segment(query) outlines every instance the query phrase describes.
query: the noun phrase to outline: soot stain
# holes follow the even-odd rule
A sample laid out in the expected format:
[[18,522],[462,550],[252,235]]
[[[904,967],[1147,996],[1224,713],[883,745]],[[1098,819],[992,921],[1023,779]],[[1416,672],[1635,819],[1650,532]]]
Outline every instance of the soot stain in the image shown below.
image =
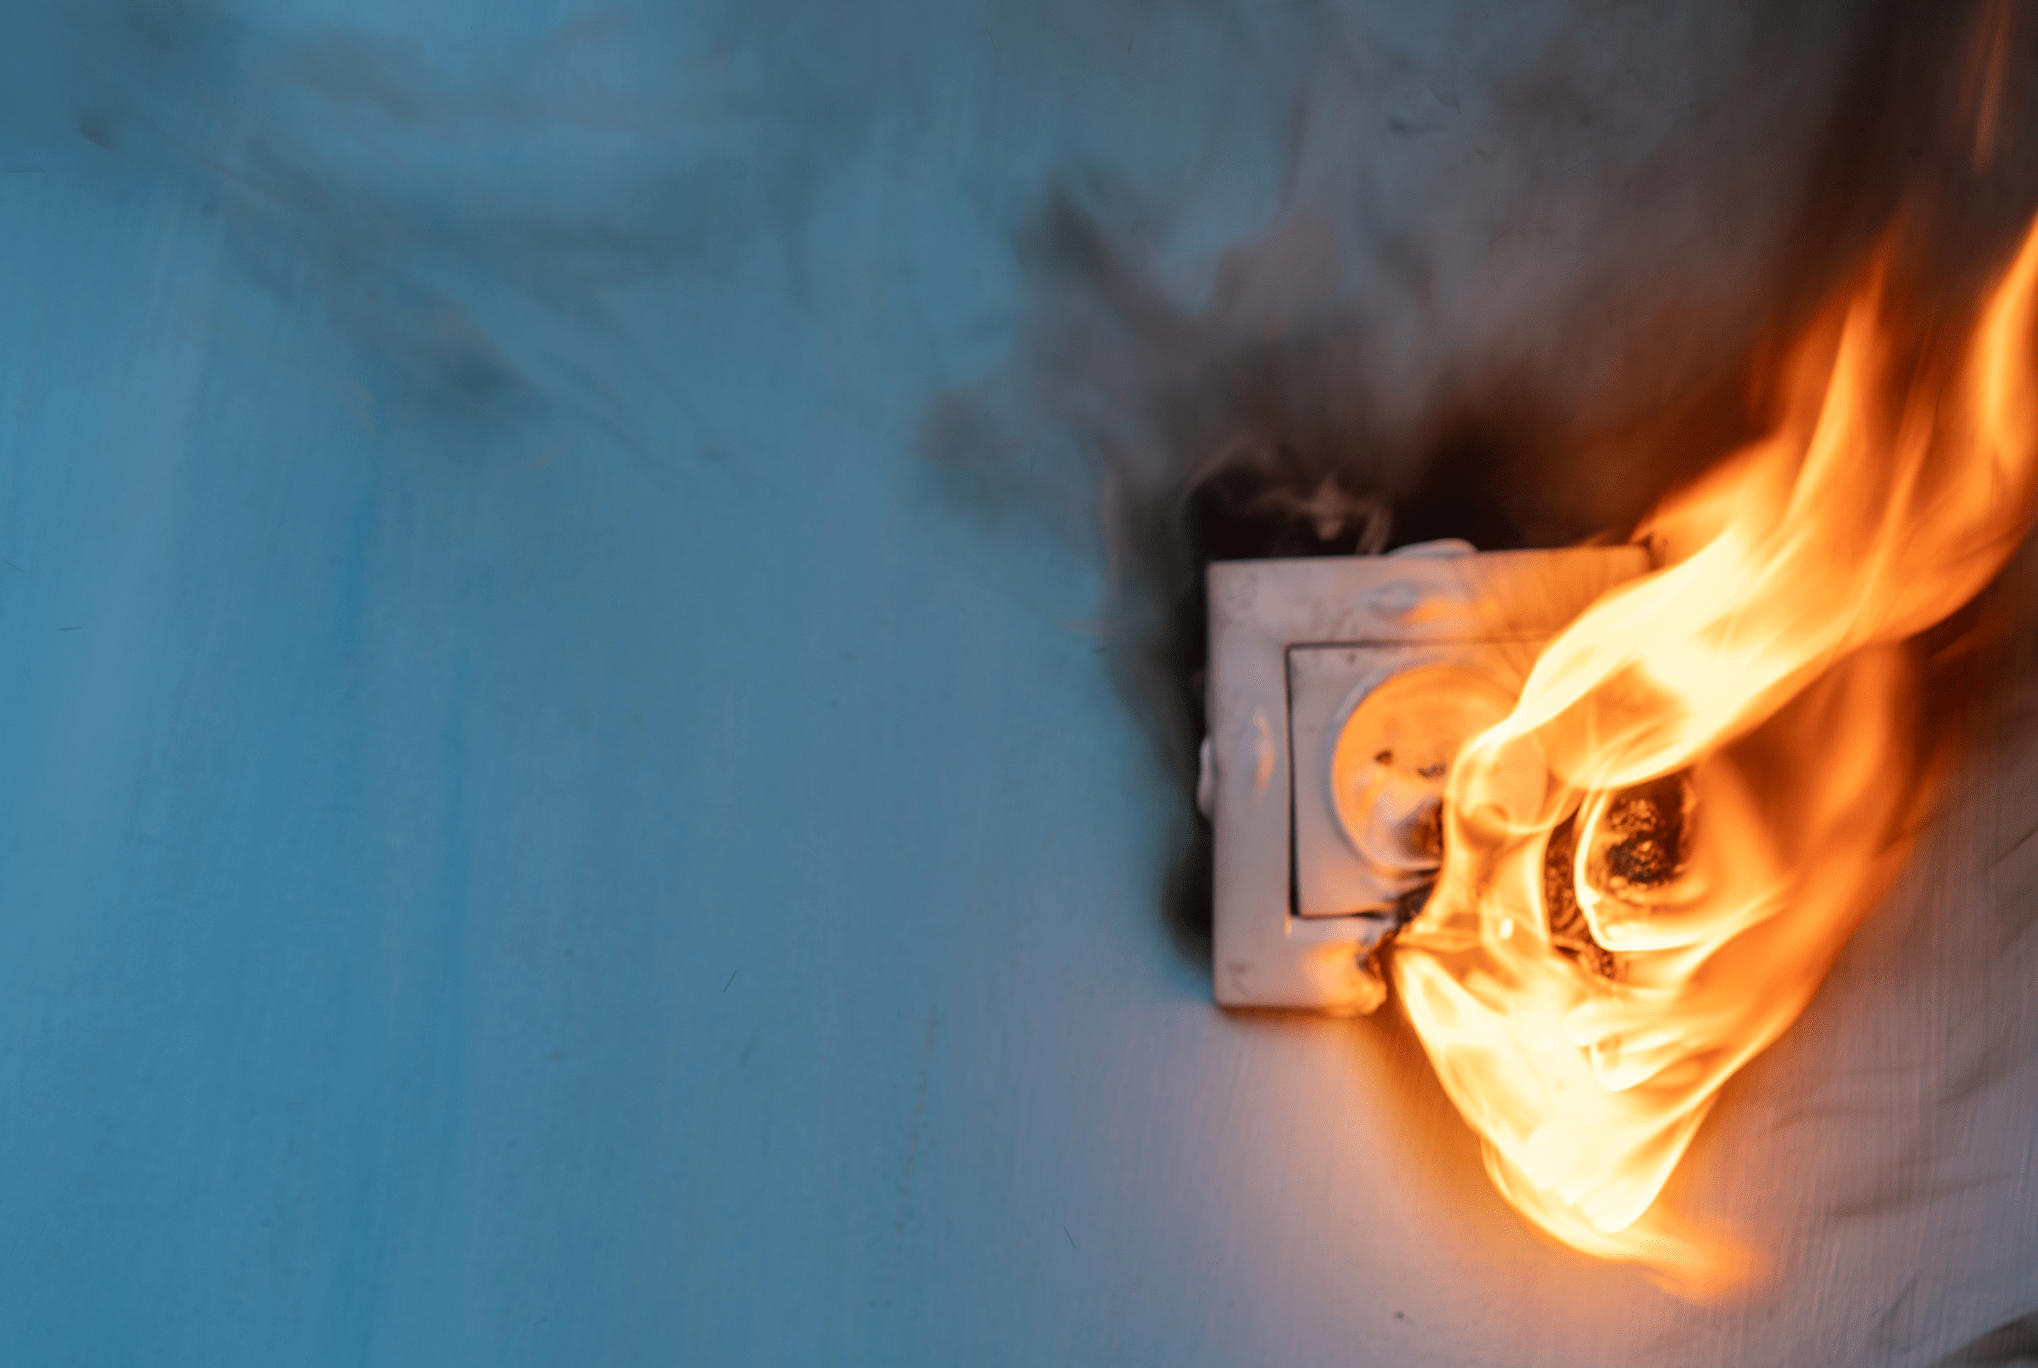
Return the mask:
[[[1290,193],[1264,226],[1216,254],[1205,294],[1189,302],[1167,250],[1166,213],[1141,197],[1131,178],[1088,164],[1058,177],[1014,239],[1034,307],[1013,365],[983,382],[938,396],[923,431],[933,477],[954,500],[988,519],[1044,515],[1080,541],[1096,527],[1110,572],[1113,679],[1181,801],[1164,886],[1164,921],[1180,947],[1208,962],[1213,832],[1192,807],[1208,644],[1202,570],[1214,560],[1368,554],[1451,536],[1491,551],[1621,539],[1653,502],[1759,431],[1775,398],[1761,383],[1775,353],[1843,273],[1855,269],[1904,204],[1905,270],[1951,278],[2022,211],[2035,176],[1999,149],[1994,180],[1943,171],[1972,114],[1946,84],[1977,9],[1881,5],[1788,7],[1758,17],[1712,9],[1662,21],[1699,25],[1709,68],[1703,98],[1645,119],[1625,116],[1589,58],[1598,29],[1584,10],[1526,65],[1496,77],[1485,124],[1452,98],[1453,127],[1416,140],[1414,121],[1399,116],[1398,145],[1466,149],[1494,173],[1467,213],[1497,230],[1468,248],[1445,210],[1435,222],[1378,202],[1379,149],[1351,143],[1330,155],[1332,200]],[[1650,239],[1683,226],[1708,193],[1737,215],[1716,258],[1658,257]],[[1548,306],[1450,313],[1454,277],[1495,271],[1509,262],[1514,287]],[[1519,231],[1566,194],[1588,245]],[[1675,832],[1624,848],[1628,878],[1655,879]],[[1341,97],[1312,72],[1295,76],[1297,108],[1334,108]],[[2020,59],[2002,97],[2028,113],[2031,64]],[[1669,70],[1689,57],[1689,42],[1664,38],[1646,54]],[[1356,204],[1371,236],[1346,234],[1337,216]]]

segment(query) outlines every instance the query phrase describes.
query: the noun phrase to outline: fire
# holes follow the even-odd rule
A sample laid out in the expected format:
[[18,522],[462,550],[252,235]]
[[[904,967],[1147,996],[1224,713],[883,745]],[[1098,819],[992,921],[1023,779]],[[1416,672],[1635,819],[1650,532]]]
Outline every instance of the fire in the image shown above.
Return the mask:
[[1465,745],[1445,790],[1445,861],[1429,905],[1395,939],[1389,965],[1401,1001],[1452,1100],[1483,1139],[1488,1174],[1509,1201],[1550,1235],[1594,1256],[1643,1262],[1689,1293],[1716,1289],[1734,1276],[1735,1256],[1653,1204],[1728,1078],[1796,1019],[1897,866],[1923,781],[1911,660],[1902,643],[1961,607],[1996,575],[2030,524],[2038,444],[2032,337],[2038,320],[2038,223],[2034,225],[1963,347],[1943,364],[1895,328],[1879,264],[1798,345],[1781,423],[1655,512],[1637,533],[1660,551],[1664,567],[1605,596],[1544,649],[1511,715]]

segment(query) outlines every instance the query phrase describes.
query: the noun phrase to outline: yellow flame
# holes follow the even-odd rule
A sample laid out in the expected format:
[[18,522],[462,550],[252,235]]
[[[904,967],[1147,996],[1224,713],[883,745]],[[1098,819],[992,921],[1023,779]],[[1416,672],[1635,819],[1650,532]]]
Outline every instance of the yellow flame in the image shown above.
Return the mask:
[[[2034,224],[1946,383],[1892,337],[1879,267],[1798,350],[1791,401],[1778,428],[1659,509],[1638,533],[1666,550],[1669,565],[1602,598],[1543,651],[1511,716],[1466,745],[1448,781],[1445,864],[1427,909],[1395,941],[1390,965],[1400,1000],[1456,1106],[1483,1138],[1488,1172],[1506,1198],[1547,1233],[1594,1256],[1644,1262],[1688,1294],[1718,1289],[1745,1264],[1653,1204],[1726,1080],[1797,1018],[1902,856],[1900,829],[1920,782],[1910,658],[1901,643],[1961,607],[1996,574],[2029,527],[2038,447],[2032,337],[2038,318],[2038,224]],[[1682,867],[1655,885],[1629,884],[1600,868],[1613,794],[1679,772],[1687,776],[1693,820]],[[1552,938],[1544,887],[1551,834],[1569,819],[1577,853],[1565,874],[1594,940],[1619,967],[1609,975],[1563,952]]]

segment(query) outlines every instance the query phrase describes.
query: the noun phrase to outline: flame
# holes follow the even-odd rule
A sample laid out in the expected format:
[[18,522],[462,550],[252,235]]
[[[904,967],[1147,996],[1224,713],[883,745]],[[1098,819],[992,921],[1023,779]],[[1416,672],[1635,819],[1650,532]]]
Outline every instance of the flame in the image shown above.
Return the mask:
[[[1796,1019],[1903,856],[1903,831],[1923,786],[1911,660],[1902,643],[1964,605],[1996,575],[2030,524],[2038,443],[2032,336],[2038,317],[2038,224],[2034,224],[1962,349],[1945,365],[1895,337],[1880,263],[1798,345],[1781,423],[1654,513],[1638,532],[1666,555],[1666,566],[1605,596],[1544,649],[1512,713],[1461,751],[1446,788],[1445,861],[1429,905],[1395,939],[1389,963],[1399,997],[1453,1102],[1482,1137],[1489,1176],[1521,1214],[1561,1241],[1593,1255],[1648,1264],[1677,1289],[1703,1296],[1746,1273],[1744,1257],[1653,1204],[1728,1078]],[[1583,925],[1565,940],[1552,931],[1552,915]]]

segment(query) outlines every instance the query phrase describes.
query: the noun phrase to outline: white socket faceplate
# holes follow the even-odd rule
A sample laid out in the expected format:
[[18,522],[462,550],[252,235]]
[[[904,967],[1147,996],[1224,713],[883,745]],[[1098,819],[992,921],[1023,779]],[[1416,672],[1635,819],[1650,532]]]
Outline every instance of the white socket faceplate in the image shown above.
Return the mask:
[[1223,1005],[1366,1012],[1379,1005],[1385,989],[1364,961],[1394,919],[1393,902],[1421,882],[1436,853],[1421,824],[1442,789],[1444,769],[1459,740],[1513,700],[1543,643],[1607,589],[1649,570],[1648,555],[1639,546],[1482,554],[1439,547],[1409,555],[1215,563],[1209,567],[1208,810],[1215,830],[1215,997]]

